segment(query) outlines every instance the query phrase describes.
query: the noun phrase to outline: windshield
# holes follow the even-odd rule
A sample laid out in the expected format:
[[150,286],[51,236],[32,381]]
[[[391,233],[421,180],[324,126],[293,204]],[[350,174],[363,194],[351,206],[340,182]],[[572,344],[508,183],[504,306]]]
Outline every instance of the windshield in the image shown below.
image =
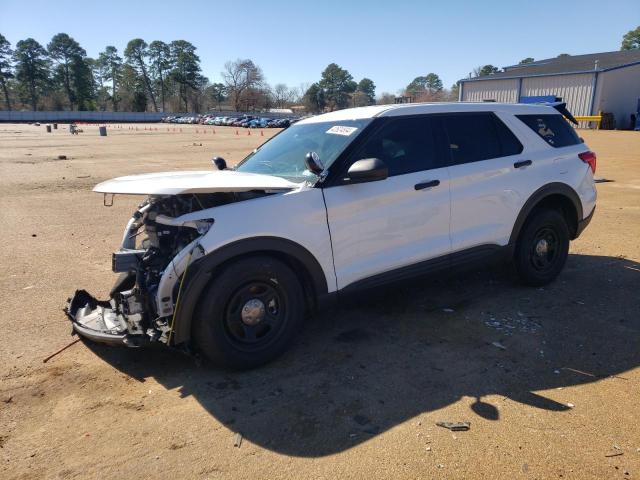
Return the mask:
[[300,124],[295,124],[280,133],[264,144],[247,157],[236,167],[236,171],[265,174],[283,177],[293,181],[317,180],[317,176],[306,168],[305,157],[308,152],[315,152],[325,168],[329,167],[339,155],[361,132],[371,119]]

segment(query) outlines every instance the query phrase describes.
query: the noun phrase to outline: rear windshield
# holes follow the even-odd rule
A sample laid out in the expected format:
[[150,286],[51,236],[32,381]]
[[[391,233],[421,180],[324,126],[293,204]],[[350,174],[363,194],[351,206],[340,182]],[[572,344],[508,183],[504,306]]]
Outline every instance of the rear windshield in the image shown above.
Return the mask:
[[534,131],[551,146],[557,148],[564,147],[581,143],[580,139],[574,130],[564,119],[561,114],[544,114],[540,115],[517,115],[517,118],[524,122],[530,128]]

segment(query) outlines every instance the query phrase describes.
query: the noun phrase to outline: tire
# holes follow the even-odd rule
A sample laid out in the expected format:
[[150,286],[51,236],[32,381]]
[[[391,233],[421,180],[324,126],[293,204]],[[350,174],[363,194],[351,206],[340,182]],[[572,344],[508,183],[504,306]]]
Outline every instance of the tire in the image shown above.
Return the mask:
[[559,211],[551,209],[542,209],[533,212],[525,224],[516,244],[514,259],[515,267],[520,279],[525,285],[534,286],[540,286],[548,284],[557,277],[565,265],[568,255],[570,237],[568,225],[564,217]]
[[194,317],[193,337],[199,350],[215,364],[234,369],[250,369],[264,364],[274,359],[284,352],[302,324],[305,310],[303,289],[295,273],[283,262],[267,256],[257,256],[236,261],[224,268],[204,291]]

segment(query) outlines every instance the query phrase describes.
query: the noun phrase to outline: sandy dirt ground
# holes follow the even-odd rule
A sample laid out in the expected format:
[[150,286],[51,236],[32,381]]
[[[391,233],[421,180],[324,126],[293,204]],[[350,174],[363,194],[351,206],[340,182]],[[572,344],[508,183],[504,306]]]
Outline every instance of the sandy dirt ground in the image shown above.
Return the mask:
[[[538,290],[519,286],[508,269],[496,268],[430,281],[421,280],[361,298],[308,320],[305,330],[283,357],[264,368],[242,373],[224,371],[172,351],[121,349],[77,343],[46,364],[42,359],[74,339],[61,307],[77,287],[105,297],[114,280],[110,267],[111,252],[119,245],[123,228],[139,198],[116,197],[114,207],[104,208],[102,195],[90,192],[95,183],[119,175],[165,170],[210,168],[210,157],[220,154],[233,164],[275,131],[240,131],[183,126],[181,131],[162,125],[110,128],[108,137],[98,137],[97,126],[85,126],[82,134],[71,137],[65,124],[49,135],[42,126],[0,124],[0,243],[2,248],[0,286],[0,479],[81,478],[190,478],[313,479],[390,478],[626,479],[640,478],[640,132],[581,132],[590,147],[598,153],[598,175],[612,181],[598,184],[599,200],[595,218],[582,237],[573,243],[565,271],[554,284]],[[470,431],[453,432],[434,425],[439,421],[469,421]]]

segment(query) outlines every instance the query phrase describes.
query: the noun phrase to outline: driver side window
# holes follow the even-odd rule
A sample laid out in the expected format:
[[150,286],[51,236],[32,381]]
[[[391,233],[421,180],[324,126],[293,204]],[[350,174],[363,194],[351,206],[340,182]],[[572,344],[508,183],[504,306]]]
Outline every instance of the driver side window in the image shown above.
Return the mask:
[[355,159],[376,158],[381,160],[388,166],[389,176],[401,175],[440,167],[437,157],[431,119],[427,116],[392,118],[368,139],[364,142]]

